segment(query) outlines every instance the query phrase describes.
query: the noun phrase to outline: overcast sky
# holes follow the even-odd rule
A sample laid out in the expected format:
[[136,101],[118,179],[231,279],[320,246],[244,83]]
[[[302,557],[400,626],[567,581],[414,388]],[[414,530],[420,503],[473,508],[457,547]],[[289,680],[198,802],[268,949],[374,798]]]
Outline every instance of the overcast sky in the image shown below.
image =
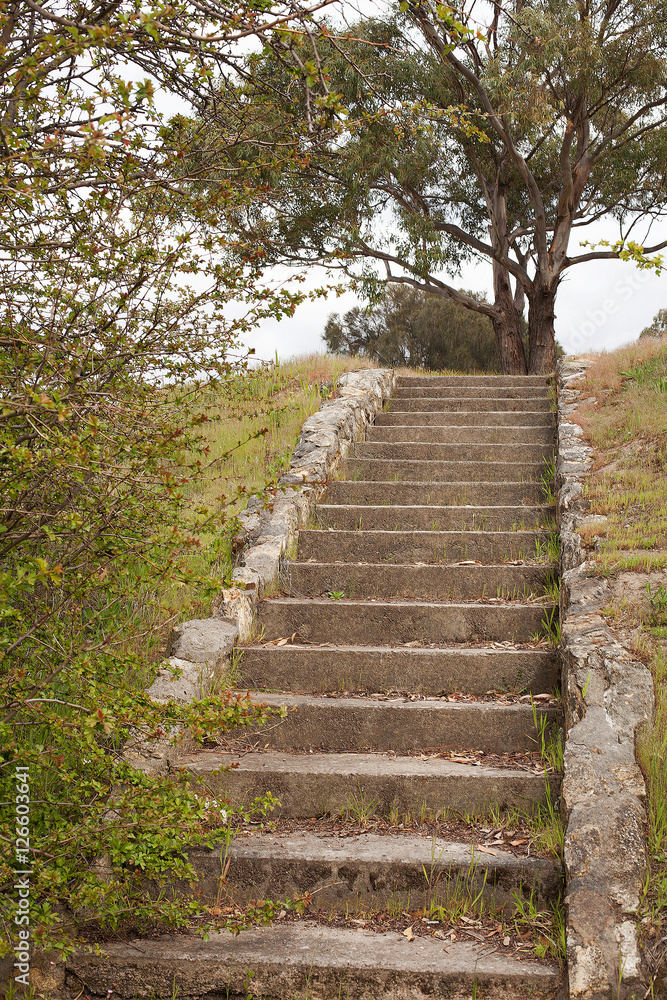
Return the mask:
[[[667,277],[639,270],[634,263],[617,261],[602,261],[578,265],[567,272],[561,284],[556,303],[556,337],[567,353],[575,354],[610,349],[636,340],[642,329],[650,323],[659,309],[667,307]],[[277,322],[273,320],[266,321],[246,339],[247,347],[254,347],[259,358],[274,359],[276,351],[280,359],[323,350],[322,332],[329,314],[333,312],[343,313],[360,302],[351,292],[340,296],[301,305],[293,318]],[[485,292],[491,298],[490,265],[479,263],[466,266],[461,275],[450,279],[455,286]],[[612,228],[598,227],[586,237],[592,239],[618,239],[617,231]],[[313,272],[312,287],[325,282],[323,274]],[[575,236],[570,245],[570,254],[577,254],[579,237]],[[656,230],[650,236],[651,243],[659,243],[662,234]]]

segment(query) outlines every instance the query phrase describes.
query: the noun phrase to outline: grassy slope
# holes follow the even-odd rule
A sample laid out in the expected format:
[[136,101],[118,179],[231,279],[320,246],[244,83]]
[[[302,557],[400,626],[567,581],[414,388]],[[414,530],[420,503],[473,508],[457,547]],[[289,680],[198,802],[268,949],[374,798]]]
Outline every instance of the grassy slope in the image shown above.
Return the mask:
[[[200,533],[198,546],[186,553],[186,579],[174,579],[157,590],[140,595],[145,605],[142,626],[131,640],[132,647],[145,667],[133,681],[141,687],[149,681],[152,667],[163,658],[168,631],[174,622],[188,618],[204,618],[210,615],[210,589],[223,584],[231,569],[232,538],[236,532],[235,515],[244,509],[249,495],[276,485],[281,475],[289,469],[291,455],[304,421],[319,408],[323,400],[335,394],[337,379],[348,370],[376,367],[367,360],[323,355],[311,355],[250,371],[232,379],[213,394],[203,395],[199,401],[209,450],[206,463],[197,478],[186,485],[193,507],[207,508],[215,517],[217,528]],[[220,530],[221,516],[226,521]]]
[[[667,338],[641,340],[635,344],[597,357],[588,372],[584,387],[598,402],[583,404],[575,416],[597,453],[587,490],[592,512],[608,519],[589,528],[584,540],[595,549],[596,573],[611,580],[617,593],[605,612],[610,625],[651,669],[655,681],[656,708],[653,723],[644,729],[638,741],[638,758],[646,776],[649,799],[649,868],[641,923],[644,940],[654,972],[665,963],[664,936],[667,931],[667,572],[667,352]],[[619,573],[641,573],[640,586],[623,590]]]

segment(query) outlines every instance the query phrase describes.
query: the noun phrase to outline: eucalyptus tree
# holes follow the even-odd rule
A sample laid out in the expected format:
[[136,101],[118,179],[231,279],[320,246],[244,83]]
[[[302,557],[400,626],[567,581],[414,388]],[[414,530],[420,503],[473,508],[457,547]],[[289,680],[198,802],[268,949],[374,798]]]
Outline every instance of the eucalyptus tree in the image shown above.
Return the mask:
[[[378,273],[368,262],[380,263],[387,281],[407,283],[450,298],[492,318],[504,371],[526,371],[519,327],[525,301],[528,305],[530,372],[550,371],[554,363],[554,310],[559,284],[569,268],[592,260],[622,257],[639,228],[644,241],[651,224],[665,212],[667,5],[664,0],[609,2],[535,0],[484,4],[468,0],[460,7],[407,0],[344,30],[327,23],[281,40],[282,51],[263,56],[262,74],[274,84],[276,99],[270,107],[246,89],[245,99],[269,133],[279,107],[301,124],[299,153],[281,173],[267,176],[263,196],[239,222],[250,242],[257,241],[270,261],[318,261],[339,267],[368,290]],[[442,276],[473,256],[489,262],[493,272],[494,300],[484,304],[463,295]],[[569,250],[573,236],[585,241],[586,227],[609,216],[620,225],[618,244]],[[331,114],[326,127],[306,128],[309,110],[327,106]],[[241,153],[246,163],[257,162],[251,142]]]

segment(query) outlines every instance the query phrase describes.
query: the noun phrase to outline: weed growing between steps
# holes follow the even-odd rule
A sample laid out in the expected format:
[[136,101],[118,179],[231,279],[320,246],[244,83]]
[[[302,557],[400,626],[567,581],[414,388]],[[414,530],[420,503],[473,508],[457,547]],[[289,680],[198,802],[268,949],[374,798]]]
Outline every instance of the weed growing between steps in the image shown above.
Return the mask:
[[587,545],[590,572],[607,580],[613,596],[603,611],[616,636],[651,668],[654,680],[655,712],[652,724],[644,727],[637,740],[637,755],[646,779],[648,795],[648,868],[639,927],[652,978],[646,996],[661,997],[667,987],[667,579],[667,339],[644,338],[631,346],[597,357],[581,385],[584,394],[596,397],[597,405],[583,403],[574,415],[595,450],[595,465],[586,488],[593,520],[579,530],[583,544]]
[[[373,804],[358,795],[346,818],[303,821],[278,820],[273,826],[276,835],[289,836],[304,831],[343,838],[369,834],[408,838],[417,835],[431,842],[431,861],[422,865],[423,885],[416,905],[417,890],[397,893],[386,904],[370,906],[362,898],[339,909],[318,906],[317,893],[312,894],[302,919],[332,926],[401,932],[409,939],[430,936],[442,939],[445,947],[457,940],[472,940],[508,954],[549,958],[562,962],[564,957],[564,927],[562,903],[559,895],[548,904],[527,884],[509,894],[504,902],[496,898],[485,867],[490,855],[511,853],[518,857],[547,856],[550,844],[544,837],[546,827],[544,815],[527,817],[515,812],[503,814],[492,810],[485,816],[456,817],[443,811],[434,818],[411,819],[407,816],[384,820],[373,815]],[[470,864],[456,873],[440,864],[445,843],[453,840],[470,845]],[[281,919],[292,920],[294,916],[284,913]]]

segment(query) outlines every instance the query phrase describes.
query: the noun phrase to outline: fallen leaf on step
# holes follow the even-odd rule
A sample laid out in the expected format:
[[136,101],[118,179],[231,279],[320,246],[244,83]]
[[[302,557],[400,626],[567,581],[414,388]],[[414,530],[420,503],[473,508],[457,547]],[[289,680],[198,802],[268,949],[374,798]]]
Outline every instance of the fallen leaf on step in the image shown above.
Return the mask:
[[403,931],[403,935],[410,941],[414,940],[415,936],[413,932],[413,925],[411,925]]
[[288,640],[287,638],[281,638],[274,644],[277,646],[282,646],[286,644],[287,644]]
[[498,851],[483,846],[478,844],[475,849],[482,853],[494,856],[497,856]]
[[527,837],[514,840],[510,841],[510,845],[516,847],[526,844],[528,841]]

